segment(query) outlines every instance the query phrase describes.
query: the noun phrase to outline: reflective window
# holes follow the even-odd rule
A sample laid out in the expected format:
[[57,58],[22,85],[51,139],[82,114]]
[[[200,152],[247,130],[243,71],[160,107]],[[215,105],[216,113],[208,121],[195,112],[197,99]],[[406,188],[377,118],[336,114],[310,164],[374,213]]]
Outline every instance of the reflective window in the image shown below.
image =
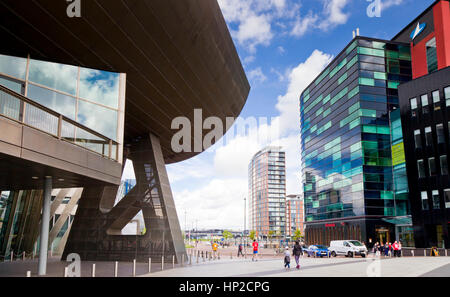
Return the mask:
[[[420,130],[415,130],[414,132],[415,144],[415,148],[418,149],[422,148],[421,134]],[[450,121],[449,124],[450,126]]]
[[432,93],[434,108],[435,112],[436,110],[440,110],[441,109],[440,104],[440,95],[439,91],[435,91]]
[[436,169],[435,158],[433,157],[434,158],[429,158],[429,172],[430,176],[435,176],[437,174]]
[[32,82],[49,87],[50,88],[70,94],[75,96],[77,88],[78,67],[42,61],[34,60],[30,60],[30,69],[29,80]]
[[426,95],[422,95],[421,98],[422,109],[424,114],[428,114],[429,112],[428,103],[429,105],[428,99],[428,95],[424,94]]
[[417,102],[417,98],[412,98],[411,100],[410,98],[410,103],[412,114],[413,117],[417,116],[417,109],[418,107]]
[[431,73],[438,70],[438,62],[436,44],[436,39],[434,38],[432,39],[426,43],[427,61],[428,69],[428,73]]
[[446,102],[446,106],[450,106],[450,87],[448,87],[444,89],[444,91]]
[[0,72],[13,77],[23,80],[25,80],[26,74],[27,59],[9,56],[0,55]]
[[445,143],[445,134],[443,126],[443,124],[438,124],[437,126],[436,124],[437,140],[439,144],[441,144]]
[[113,140],[116,140],[117,132],[117,127],[118,115],[117,111],[109,109],[93,104],[80,100],[78,106],[78,122],[87,127]]
[[119,74],[103,71],[81,68],[80,71],[80,85],[79,96],[84,99],[117,109],[118,108],[119,92]]
[[431,127],[426,127],[425,130],[426,145],[429,146],[433,146],[433,140],[432,131]]
[[424,178],[426,177],[425,172],[424,162],[423,160],[419,160],[417,161],[418,171],[419,179]]
[[441,171],[441,175],[448,175],[448,168],[447,155],[442,155],[444,156],[440,156],[440,163]]
[[446,189],[444,190],[445,202],[445,206],[448,210],[450,207],[450,189]]
[[73,120],[75,119],[76,99],[72,97],[65,95],[43,88],[36,86],[32,84],[29,84],[28,89],[28,97],[36,102],[61,114]]
[[433,209],[440,209],[440,200],[439,191],[437,190],[433,190],[432,193],[433,205]]
[[1,85],[15,92],[23,95],[23,83],[16,82],[12,80],[5,78],[0,77],[0,85]]
[[427,210],[429,209],[428,200],[428,194],[425,190],[425,192],[421,192],[422,208],[423,210]]

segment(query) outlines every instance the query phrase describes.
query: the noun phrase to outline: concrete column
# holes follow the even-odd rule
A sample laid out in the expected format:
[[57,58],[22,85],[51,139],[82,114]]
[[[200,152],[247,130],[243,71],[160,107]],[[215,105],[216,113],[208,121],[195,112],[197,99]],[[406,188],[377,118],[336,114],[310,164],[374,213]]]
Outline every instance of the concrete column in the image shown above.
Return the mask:
[[47,261],[48,246],[49,232],[49,227],[50,213],[51,203],[52,181],[52,177],[45,177],[43,202],[42,213],[41,225],[40,240],[39,258],[38,269],[38,275],[41,276],[46,275]]

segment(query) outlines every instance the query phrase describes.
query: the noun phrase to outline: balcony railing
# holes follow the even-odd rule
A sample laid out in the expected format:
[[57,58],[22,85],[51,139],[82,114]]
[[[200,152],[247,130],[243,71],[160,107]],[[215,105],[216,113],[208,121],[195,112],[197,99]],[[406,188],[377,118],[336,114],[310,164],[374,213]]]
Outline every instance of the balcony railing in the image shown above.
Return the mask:
[[89,150],[110,159],[118,161],[118,151],[119,147],[118,143],[66,117],[19,94],[5,87],[0,85],[0,115],[9,119],[44,132],[61,140],[66,141]]

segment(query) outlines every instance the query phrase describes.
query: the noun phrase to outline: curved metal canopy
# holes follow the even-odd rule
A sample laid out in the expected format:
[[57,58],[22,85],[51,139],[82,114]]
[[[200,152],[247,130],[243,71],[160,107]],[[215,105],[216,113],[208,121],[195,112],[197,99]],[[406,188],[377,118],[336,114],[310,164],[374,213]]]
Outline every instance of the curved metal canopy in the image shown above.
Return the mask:
[[66,13],[68,2],[63,0],[1,0],[0,5],[0,53],[26,57],[29,53],[32,58],[116,72],[127,73],[127,82],[125,127],[125,144],[150,132],[160,137],[166,163],[175,163],[192,157],[198,153],[174,153],[169,142],[176,131],[170,129],[172,120],[180,116],[188,117],[193,124],[194,109],[203,109],[203,118],[216,116],[222,119],[239,115],[246,101],[250,87],[219,6],[216,0],[81,0],[81,18],[69,18]]

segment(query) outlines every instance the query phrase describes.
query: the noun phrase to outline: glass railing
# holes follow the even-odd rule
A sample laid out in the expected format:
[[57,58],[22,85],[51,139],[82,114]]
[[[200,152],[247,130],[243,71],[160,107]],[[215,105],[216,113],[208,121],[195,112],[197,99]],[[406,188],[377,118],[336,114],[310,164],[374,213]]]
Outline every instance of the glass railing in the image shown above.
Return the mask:
[[44,132],[64,141],[69,142],[101,155],[104,157],[117,161],[119,144],[118,143],[72,120],[25,97],[7,88],[0,85],[0,115],[7,118]]

